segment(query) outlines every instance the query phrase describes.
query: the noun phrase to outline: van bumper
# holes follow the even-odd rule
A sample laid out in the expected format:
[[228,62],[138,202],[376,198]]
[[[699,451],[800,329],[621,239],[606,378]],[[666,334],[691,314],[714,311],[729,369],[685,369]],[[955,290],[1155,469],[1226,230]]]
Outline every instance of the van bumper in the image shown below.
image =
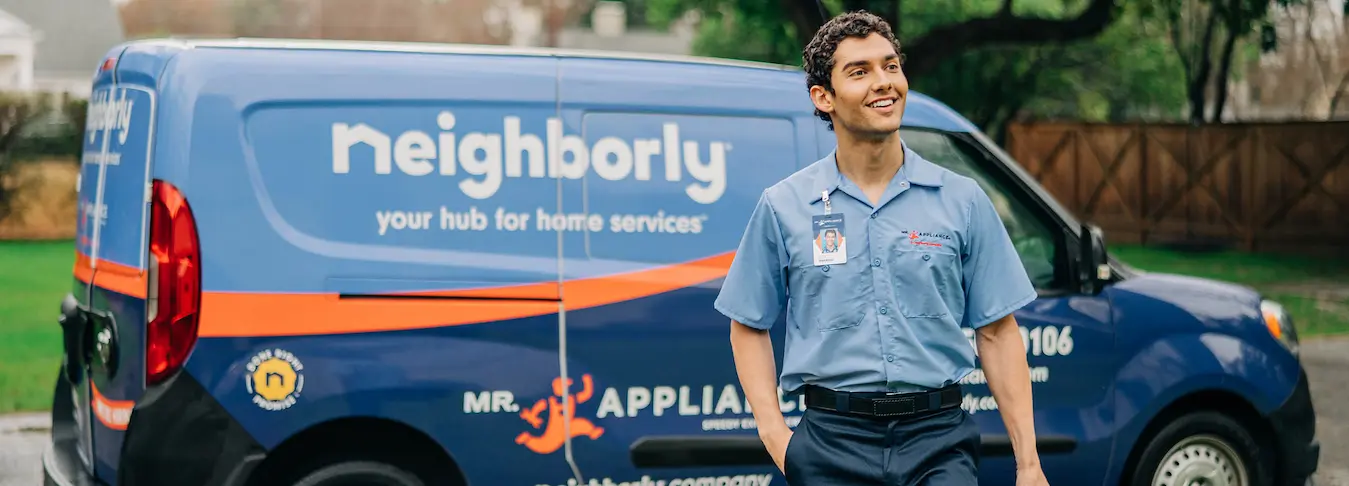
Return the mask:
[[1289,398],[1276,410],[1269,417],[1278,447],[1279,460],[1278,477],[1274,484],[1287,485],[1310,485],[1313,473],[1317,470],[1320,456],[1320,444],[1315,435],[1315,413],[1311,398],[1308,379],[1304,369],[1300,374],[1298,382]]
[[[265,458],[265,451],[204,389],[189,373],[181,372],[167,383],[148,390],[135,406],[126,431],[118,473],[118,484],[142,486],[198,485],[203,486],[243,486],[252,470]],[[54,406],[52,440],[43,456],[44,486],[107,486],[85,472],[78,455],[74,423],[69,419],[56,421],[56,410],[67,407]],[[58,398],[67,387],[63,379],[58,382]]]

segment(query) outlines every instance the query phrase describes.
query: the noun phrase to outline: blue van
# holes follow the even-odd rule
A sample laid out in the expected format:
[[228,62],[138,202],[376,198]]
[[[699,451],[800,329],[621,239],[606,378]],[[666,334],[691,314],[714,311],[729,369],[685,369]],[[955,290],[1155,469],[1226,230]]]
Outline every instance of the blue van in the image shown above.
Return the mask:
[[[43,460],[47,485],[274,485],[784,485],[761,443],[732,363],[727,320],[711,306],[761,190],[831,152],[834,135],[813,115],[802,73],[790,68],[720,60],[486,47],[278,40],[152,40],[121,44],[98,66],[85,134],[73,289],[62,305],[65,360],[54,390],[52,440]],[[1109,257],[1098,229],[1077,221],[1003,152],[947,106],[914,92],[907,101],[902,138],[924,157],[980,183],[998,207],[1041,296],[1019,312],[1033,383],[1039,451],[1053,485],[1305,485],[1319,460],[1313,413],[1293,322],[1280,306],[1249,289],[1212,281],[1136,272]],[[1015,479],[1010,444],[981,372],[964,378],[964,407],[984,429],[983,485],[1011,485]],[[795,425],[805,400],[784,395],[780,408]]]

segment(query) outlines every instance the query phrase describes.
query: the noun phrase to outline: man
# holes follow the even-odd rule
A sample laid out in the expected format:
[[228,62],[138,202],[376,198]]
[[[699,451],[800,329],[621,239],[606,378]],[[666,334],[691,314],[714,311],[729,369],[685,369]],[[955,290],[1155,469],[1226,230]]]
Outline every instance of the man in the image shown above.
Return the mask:
[[[837,135],[835,152],[765,190],[757,204],[714,307],[731,319],[731,340],[737,372],[768,451],[791,485],[976,485],[979,439],[978,426],[960,405],[959,379],[974,369],[974,350],[960,327],[977,329],[977,349],[990,387],[1010,435],[1017,462],[1017,485],[1046,486],[1035,445],[1030,382],[1023,341],[1012,313],[1037,297],[991,200],[974,181],[926,161],[903,144],[898,133],[908,91],[897,42],[885,21],[864,11],[841,15],[824,25],[803,52],[809,89],[817,114]],[[787,426],[778,406],[773,350],[767,331],[784,312],[787,329],[781,387],[790,397],[805,393],[807,409],[795,431]],[[820,252],[819,234],[833,229],[847,244],[834,253]]]

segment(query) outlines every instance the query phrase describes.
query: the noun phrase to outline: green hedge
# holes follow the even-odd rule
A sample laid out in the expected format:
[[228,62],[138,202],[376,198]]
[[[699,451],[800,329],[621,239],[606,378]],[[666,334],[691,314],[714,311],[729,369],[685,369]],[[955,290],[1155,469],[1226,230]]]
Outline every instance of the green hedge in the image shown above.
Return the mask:
[[46,94],[0,92],[0,219],[4,219],[10,211],[10,200],[17,189],[16,183],[10,175],[17,164],[36,159],[67,158],[78,160],[82,149],[82,141],[88,105],[87,100],[72,97]]

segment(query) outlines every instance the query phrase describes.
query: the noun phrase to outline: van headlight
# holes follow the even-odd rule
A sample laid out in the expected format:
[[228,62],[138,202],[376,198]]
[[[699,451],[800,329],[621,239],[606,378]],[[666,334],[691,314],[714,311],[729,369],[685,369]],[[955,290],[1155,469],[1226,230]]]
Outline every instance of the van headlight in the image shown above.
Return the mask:
[[1265,326],[1272,336],[1286,347],[1296,356],[1299,351],[1299,344],[1295,326],[1291,317],[1282,305],[1272,300],[1261,300],[1261,312]]

